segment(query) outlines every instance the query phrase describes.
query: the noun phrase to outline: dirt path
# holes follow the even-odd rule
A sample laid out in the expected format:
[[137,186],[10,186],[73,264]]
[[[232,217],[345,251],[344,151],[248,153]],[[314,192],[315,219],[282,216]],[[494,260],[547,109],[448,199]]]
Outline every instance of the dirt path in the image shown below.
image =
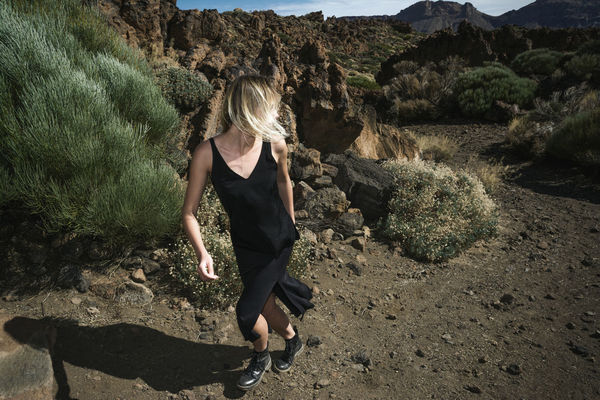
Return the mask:
[[[321,343],[306,348],[289,374],[267,373],[259,386],[245,395],[234,386],[250,354],[250,346],[238,333],[234,311],[206,312],[183,308],[170,293],[167,277],[154,277],[147,283],[156,296],[151,305],[138,308],[115,305],[90,293],[51,290],[32,297],[0,302],[0,308],[32,318],[42,318],[41,301],[46,315],[71,318],[77,322],[59,328],[54,368],[63,398],[92,399],[218,399],[243,397],[257,399],[588,399],[600,398],[598,359],[600,352],[600,183],[594,183],[574,169],[552,163],[535,165],[511,161],[521,175],[501,185],[494,197],[501,209],[500,234],[488,243],[478,243],[462,255],[444,264],[419,264],[371,238],[364,254],[340,241],[319,249],[305,283],[319,288],[314,300],[316,307],[302,321],[292,318],[304,340]],[[418,132],[445,133],[462,144],[453,162],[459,164],[472,152],[483,158],[501,155],[505,128],[498,125],[419,125],[410,128]],[[271,355],[278,358],[284,346],[283,339],[273,334],[270,340]],[[358,275],[345,266],[360,254],[367,259]],[[92,281],[98,277],[89,272]],[[82,300],[77,306],[73,298]]]

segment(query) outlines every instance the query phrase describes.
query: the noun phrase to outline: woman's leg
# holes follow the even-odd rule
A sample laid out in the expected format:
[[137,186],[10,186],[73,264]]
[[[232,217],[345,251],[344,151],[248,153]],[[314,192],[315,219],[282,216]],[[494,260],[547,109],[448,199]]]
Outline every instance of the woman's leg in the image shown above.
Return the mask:
[[259,338],[253,342],[254,348],[257,352],[261,352],[265,350],[267,346],[268,338],[268,327],[267,322],[263,315],[264,314],[259,314],[258,318],[253,328],[254,331],[260,335],[260,338]]
[[[285,339],[292,338],[295,334],[295,333],[287,315],[285,313],[275,302],[275,293],[271,292],[262,310],[261,315],[266,319],[265,326],[267,321],[277,333]],[[261,340],[262,338],[262,332],[261,334]]]

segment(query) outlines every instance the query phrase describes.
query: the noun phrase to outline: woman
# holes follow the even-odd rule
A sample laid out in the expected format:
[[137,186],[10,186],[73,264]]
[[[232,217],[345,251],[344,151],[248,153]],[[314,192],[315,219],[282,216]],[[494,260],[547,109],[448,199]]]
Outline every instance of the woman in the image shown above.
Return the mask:
[[268,349],[268,335],[273,329],[286,340],[284,355],[273,362],[274,368],[280,372],[289,370],[295,358],[304,348],[296,326],[292,326],[286,314],[275,302],[275,297],[279,298],[294,315],[302,319],[306,310],[315,306],[309,301],[313,295],[307,286],[288,274],[287,267],[294,242],[300,237],[295,223],[291,182],[287,170],[287,147],[284,139],[288,136],[284,128],[276,120],[281,98],[269,79],[258,75],[243,75],[234,80],[225,92],[221,114],[222,133],[200,143],[194,151],[189,172],[189,180],[183,208],[183,225],[199,260],[198,273],[203,281],[217,280],[212,259],[204,246],[195,216],[208,174],[230,220],[231,238],[244,289],[236,305],[237,322],[244,339],[252,342],[254,347],[251,360],[238,381],[238,388],[247,390],[259,384],[265,371],[271,367],[271,358]]

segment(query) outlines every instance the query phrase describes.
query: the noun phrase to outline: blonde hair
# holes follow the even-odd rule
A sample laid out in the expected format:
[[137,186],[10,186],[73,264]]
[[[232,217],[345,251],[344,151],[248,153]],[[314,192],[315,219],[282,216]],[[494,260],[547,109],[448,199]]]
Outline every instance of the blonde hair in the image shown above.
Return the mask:
[[286,137],[290,136],[274,116],[274,112],[278,111],[281,100],[281,96],[274,87],[272,79],[264,76],[253,74],[239,76],[230,84],[225,93],[220,116],[223,132],[227,131],[232,124],[242,131],[252,136],[259,137],[269,142],[274,138]]

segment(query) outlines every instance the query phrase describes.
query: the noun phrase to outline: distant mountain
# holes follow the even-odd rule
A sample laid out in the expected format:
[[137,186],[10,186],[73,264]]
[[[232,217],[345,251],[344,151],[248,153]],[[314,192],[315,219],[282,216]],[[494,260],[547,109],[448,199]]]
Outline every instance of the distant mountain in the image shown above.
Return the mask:
[[485,29],[494,29],[503,25],[510,24],[523,26],[531,28],[540,27],[560,28],[573,27],[587,27],[600,26],[600,0],[538,0],[517,10],[513,10],[498,16],[493,16],[480,12],[469,1],[463,4],[452,1],[428,1],[418,2],[394,15],[352,16],[337,18],[341,19],[392,19],[409,22],[414,29],[421,32],[430,33],[441,29],[450,28],[455,30],[463,20]]
[[538,0],[517,10],[510,11],[497,17],[493,17],[495,27],[507,24],[519,25],[531,28],[544,27],[558,28],[577,27],[589,27],[600,26],[600,1],[596,0]]

